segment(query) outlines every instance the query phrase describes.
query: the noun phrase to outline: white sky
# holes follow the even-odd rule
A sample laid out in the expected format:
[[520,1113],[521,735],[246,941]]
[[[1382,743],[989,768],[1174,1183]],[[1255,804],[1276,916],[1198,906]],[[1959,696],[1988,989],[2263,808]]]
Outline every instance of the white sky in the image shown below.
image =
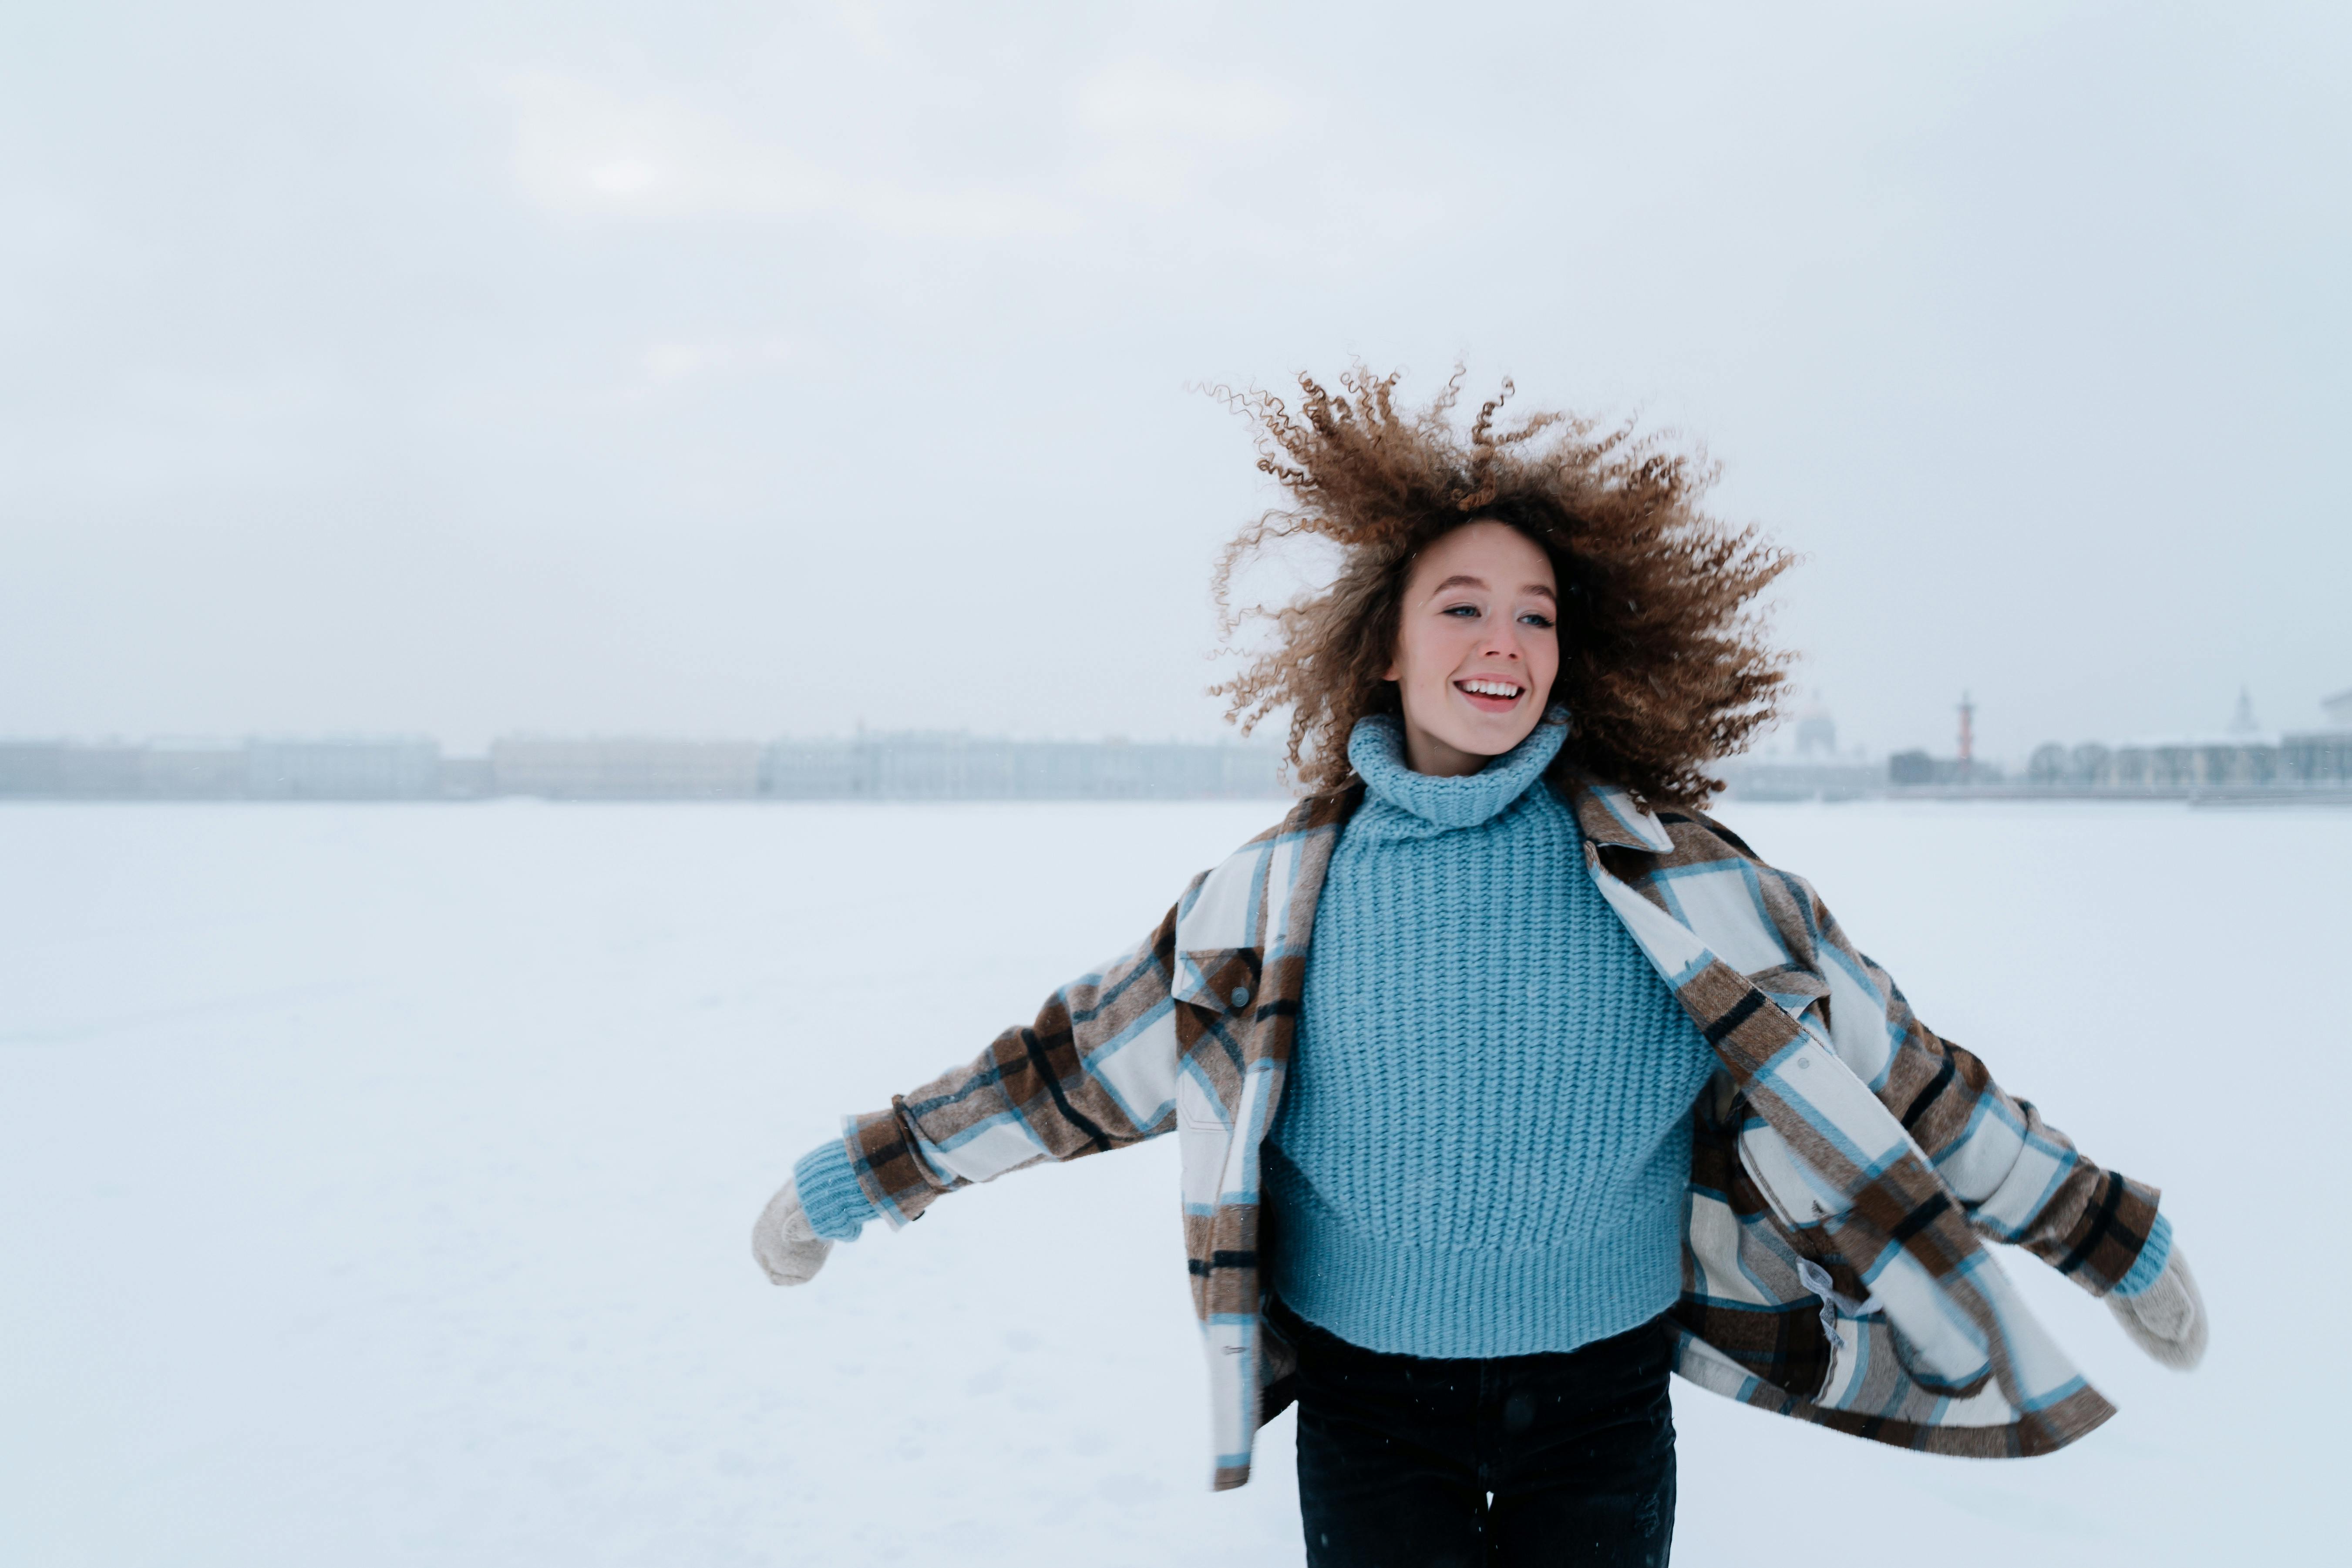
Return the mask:
[[2339,452],[2351,407],[2352,12],[2325,5],[455,5],[331,6],[229,1],[19,8],[0,66],[0,734],[422,731],[465,748],[508,729],[752,735],[923,725],[1048,734],[1213,735],[1207,572],[1216,545],[1265,500],[1240,423],[1187,385],[1402,364],[1424,392],[1462,355],[1480,384],[1510,374],[1528,402],[1631,413],[1701,436],[1727,470],[1719,502],[1804,552],[1780,617],[1851,744],[1950,747],[1952,703],[1973,690],[1983,749],[2221,726],[2243,682],[2270,725],[2315,723],[2319,696],[2352,685],[2352,518]]

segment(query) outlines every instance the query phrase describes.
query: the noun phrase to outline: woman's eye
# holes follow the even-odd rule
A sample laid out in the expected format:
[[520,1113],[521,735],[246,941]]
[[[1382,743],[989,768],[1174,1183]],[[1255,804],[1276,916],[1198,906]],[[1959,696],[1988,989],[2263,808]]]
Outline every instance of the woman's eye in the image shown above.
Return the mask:
[[1459,605],[1448,607],[1440,613],[1445,616],[1454,616],[1476,617],[1479,613],[1477,606],[1470,605]]
[[1522,623],[1542,629],[1550,629],[1556,624],[1551,617],[1534,612],[1528,612],[1519,617]]

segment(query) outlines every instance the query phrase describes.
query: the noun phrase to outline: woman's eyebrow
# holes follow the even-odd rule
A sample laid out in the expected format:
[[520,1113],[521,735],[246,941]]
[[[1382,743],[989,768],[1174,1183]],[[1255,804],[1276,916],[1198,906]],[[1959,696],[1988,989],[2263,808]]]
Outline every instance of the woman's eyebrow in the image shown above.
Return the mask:
[[[1454,587],[1464,586],[1483,590],[1488,586],[1485,580],[1470,574],[1456,574],[1441,582],[1430,591],[1433,597]],[[1524,585],[1522,592],[1544,596],[1556,605],[1559,598],[1552,587],[1538,583],[1531,583]]]

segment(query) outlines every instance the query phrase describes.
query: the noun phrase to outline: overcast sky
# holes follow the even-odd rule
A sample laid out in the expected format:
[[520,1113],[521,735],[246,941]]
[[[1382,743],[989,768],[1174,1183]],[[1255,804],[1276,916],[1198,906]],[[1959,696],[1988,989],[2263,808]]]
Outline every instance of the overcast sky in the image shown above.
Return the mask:
[[1950,749],[1953,703],[1971,690],[1985,750],[2220,728],[2243,683],[2272,727],[2315,723],[2319,697],[2352,685],[2352,11],[2337,5],[946,5],[649,3],[134,5],[14,7],[0,75],[0,735],[423,731],[466,749],[506,731],[754,736],[917,726],[1051,734],[1214,735],[1208,572],[1217,544],[1266,500],[1242,424],[1192,387],[1335,374],[1356,356],[1430,391],[1459,356],[1479,387],[1511,374],[1524,399],[1685,430],[1723,462],[1719,507],[1803,552],[1778,618],[1850,744]]

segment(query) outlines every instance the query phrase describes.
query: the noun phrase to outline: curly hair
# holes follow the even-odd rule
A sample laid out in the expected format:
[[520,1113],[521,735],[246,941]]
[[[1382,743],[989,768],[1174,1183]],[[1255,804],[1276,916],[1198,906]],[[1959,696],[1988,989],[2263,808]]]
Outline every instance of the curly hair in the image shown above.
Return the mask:
[[[1565,412],[1537,412],[1503,429],[1496,418],[1514,390],[1508,379],[1463,433],[1451,417],[1465,377],[1460,367],[1425,409],[1400,412],[1394,374],[1376,378],[1360,364],[1341,377],[1337,394],[1303,374],[1297,411],[1269,393],[1225,395],[1255,426],[1260,468],[1286,491],[1290,505],[1265,512],[1224,548],[1213,583],[1226,637],[1249,617],[1272,622],[1274,644],[1212,689],[1245,735],[1278,709],[1289,708],[1287,763],[1312,791],[1339,790],[1354,780],[1346,743],[1360,717],[1399,710],[1396,686],[1381,678],[1392,658],[1404,589],[1420,551],[1468,521],[1498,521],[1534,542],[1549,557],[1560,593],[1560,665],[1551,696],[1572,718],[1555,771],[1580,770],[1627,788],[1652,805],[1701,806],[1723,786],[1704,770],[1742,748],[1776,713],[1790,660],[1766,644],[1756,596],[1793,561],[1750,528],[1733,530],[1699,508],[1715,468],[1625,424],[1608,430]],[[1276,608],[1232,609],[1234,573],[1278,541],[1304,535],[1339,546],[1340,567],[1329,587]]]

